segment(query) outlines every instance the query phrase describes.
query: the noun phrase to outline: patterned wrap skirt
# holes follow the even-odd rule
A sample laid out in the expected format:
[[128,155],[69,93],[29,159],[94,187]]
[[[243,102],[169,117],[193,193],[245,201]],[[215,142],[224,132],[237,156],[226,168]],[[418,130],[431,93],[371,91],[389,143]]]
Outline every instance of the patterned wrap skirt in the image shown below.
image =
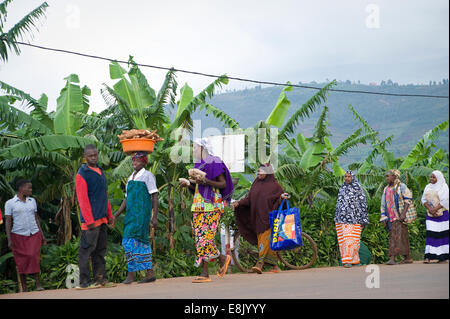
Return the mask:
[[339,247],[342,264],[359,264],[360,262],[359,254],[360,244],[361,231],[362,231],[361,225],[357,224],[350,224],[336,223],[336,228]]
[[208,262],[212,261],[220,256],[220,252],[216,246],[215,242],[215,238],[221,215],[224,210],[224,204],[219,190],[214,188],[215,196],[214,203],[206,203],[198,190],[198,185],[197,185],[194,196],[194,200],[191,209],[193,213],[193,226],[196,249],[196,257],[195,266],[198,267],[204,262]]
[[408,231],[408,226],[402,222],[398,220],[394,220],[391,224],[392,226],[389,232],[389,257],[393,256],[408,255],[410,254],[410,247]]
[[122,241],[122,245],[124,249],[127,262],[128,266],[128,272],[132,272],[144,270],[152,269],[152,257],[151,248],[150,244],[142,242],[132,238],[124,238]]

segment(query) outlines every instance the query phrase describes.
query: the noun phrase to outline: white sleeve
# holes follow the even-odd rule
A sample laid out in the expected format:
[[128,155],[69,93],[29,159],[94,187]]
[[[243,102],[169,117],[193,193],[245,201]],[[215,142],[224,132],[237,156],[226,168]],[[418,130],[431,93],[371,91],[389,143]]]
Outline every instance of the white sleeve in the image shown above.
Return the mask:
[[34,212],[37,213],[37,203],[35,199],[33,197],[32,200],[33,198],[34,208]]
[[156,183],[156,179],[154,175],[150,172],[146,171],[148,172],[146,175],[145,181],[149,194],[153,194],[158,192],[158,189]]
[[421,203],[424,204],[426,203],[425,191],[424,191],[421,199]]
[[12,209],[10,201],[7,201],[5,204],[5,216],[7,215],[11,216],[12,214]]

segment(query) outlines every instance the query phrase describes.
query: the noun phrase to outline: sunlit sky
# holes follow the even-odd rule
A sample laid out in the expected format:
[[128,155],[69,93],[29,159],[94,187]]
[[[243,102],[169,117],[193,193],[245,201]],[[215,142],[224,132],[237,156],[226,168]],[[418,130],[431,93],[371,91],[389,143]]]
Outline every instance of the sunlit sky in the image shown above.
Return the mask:
[[[439,81],[449,77],[449,4],[448,0],[418,1],[385,0],[321,1],[217,0],[113,1],[95,0],[59,1],[48,0],[49,7],[38,25],[39,31],[26,39],[29,43],[125,60],[132,54],[137,62],[215,74],[224,74],[266,81],[320,82],[332,79],[379,83],[383,80],[391,79],[401,84],[416,83],[427,83],[431,80]],[[113,84],[109,77],[108,62],[23,47],[19,57],[12,53],[7,63],[0,63],[0,79],[39,98],[41,92],[49,96],[49,110],[56,109],[56,99],[65,83],[63,79],[72,73],[78,74],[82,84],[92,88],[91,110],[98,112],[106,107],[100,93],[101,84]],[[10,27],[44,1],[28,0],[16,0],[9,4],[6,29]],[[179,89],[187,81],[196,93],[210,83],[212,79],[178,73]],[[152,88],[158,90],[164,78],[165,71],[142,68]],[[253,86],[248,83],[232,81],[223,89],[240,89]]]

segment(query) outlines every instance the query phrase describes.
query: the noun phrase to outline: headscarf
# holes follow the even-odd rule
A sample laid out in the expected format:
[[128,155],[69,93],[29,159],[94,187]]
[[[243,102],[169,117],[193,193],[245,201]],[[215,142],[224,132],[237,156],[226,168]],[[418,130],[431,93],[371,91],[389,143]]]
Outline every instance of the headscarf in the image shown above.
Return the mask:
[[140,151],[136,153],[132,158],[133,160],[136,159],[140,160],[141,161],[146,165],[148,164],[148,158],[147,153],[143,151]]
[[344,182],[339,191],[336,205],[335,222],[347,224],[357,224],[364,225],[369,223],[368,212],[368,207],[366,197],[362,188],[353,172],[349,170],[350,171],[345,172],[351,174],[352,178],[352,182],[348,184]]
[[[440,202],[440,203],[447,211],[449,208],[449,188],[445,180],[445,178],[441,171],[436,170],[431,173],[437,178],[437,182],[434,184],[429,183],[425,188],[424,190],[424,194],[430,192],[436,192],[438,195]],[[424,197],[422,197],[422,201],[424,204]]]
[[393,184],[397,190],[399,186],[400,187],[401,182],[400,177],[401,179],[401,172],[399,170],[393,169],[388,172],[393,175],[394,177],[395,175],[395,179]]
[[[278,201],[283,191],[282,186],[278,183],[273,174],[269,174],[262,180],[257,177],[253,183],[247,196],[240,201],[240,205],[235,210],[235,215],[236,221],[240,234],[250,243],[256,245],[257,243],[257,234],[263,233],[270,227],[269,218],[269,213],[278,208]],[[264,164],[259,167],[264,167],[270,169],[270,165]]]
[[207,151],[209,155],[214,155],[213,152],[213,148],[211,143],[209,139],[205,137],[206,138],[198,138],[194,140],[194,143],[202,147]]
[[[215,180],[219,175],[224,174],[226,183],[225,189],[220,189],[222,200],[228,204],[230,204],[232,196],[234,192],[234,187],[231,175],[226,165],[219,157],[211,155],[208,150],[211,146],[209,140],[204,138],[205,139],[198,139],[193,142],[205,148],[209,154],[206,158],[202,158],[200,162],[196,162],[194,167],[206,173],[206,178],[210,180]],[[215,196],[212,185],[200,184],[198,186],[198,190],[201,195],[207,203],[213,203]]]

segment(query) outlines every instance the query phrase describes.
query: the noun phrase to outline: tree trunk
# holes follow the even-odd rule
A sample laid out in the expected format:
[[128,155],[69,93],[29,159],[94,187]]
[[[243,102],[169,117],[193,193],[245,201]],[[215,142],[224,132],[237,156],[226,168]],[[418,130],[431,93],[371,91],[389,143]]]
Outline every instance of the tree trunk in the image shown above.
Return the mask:
[[71,239],[72,235],[71,207],[71,199],[66,198],[62,198],[61,201],[59,210],[57,216],[59,227],[57,233],[57,241],[58,245],[63,245],[67,243]]
[[173,249],[174,247],[174,236],[173,238],[174,232],[174,214],[173,195],[173,188],[172,184],[168,184],[168,191],[169,215],[169,236],[170,248]]

